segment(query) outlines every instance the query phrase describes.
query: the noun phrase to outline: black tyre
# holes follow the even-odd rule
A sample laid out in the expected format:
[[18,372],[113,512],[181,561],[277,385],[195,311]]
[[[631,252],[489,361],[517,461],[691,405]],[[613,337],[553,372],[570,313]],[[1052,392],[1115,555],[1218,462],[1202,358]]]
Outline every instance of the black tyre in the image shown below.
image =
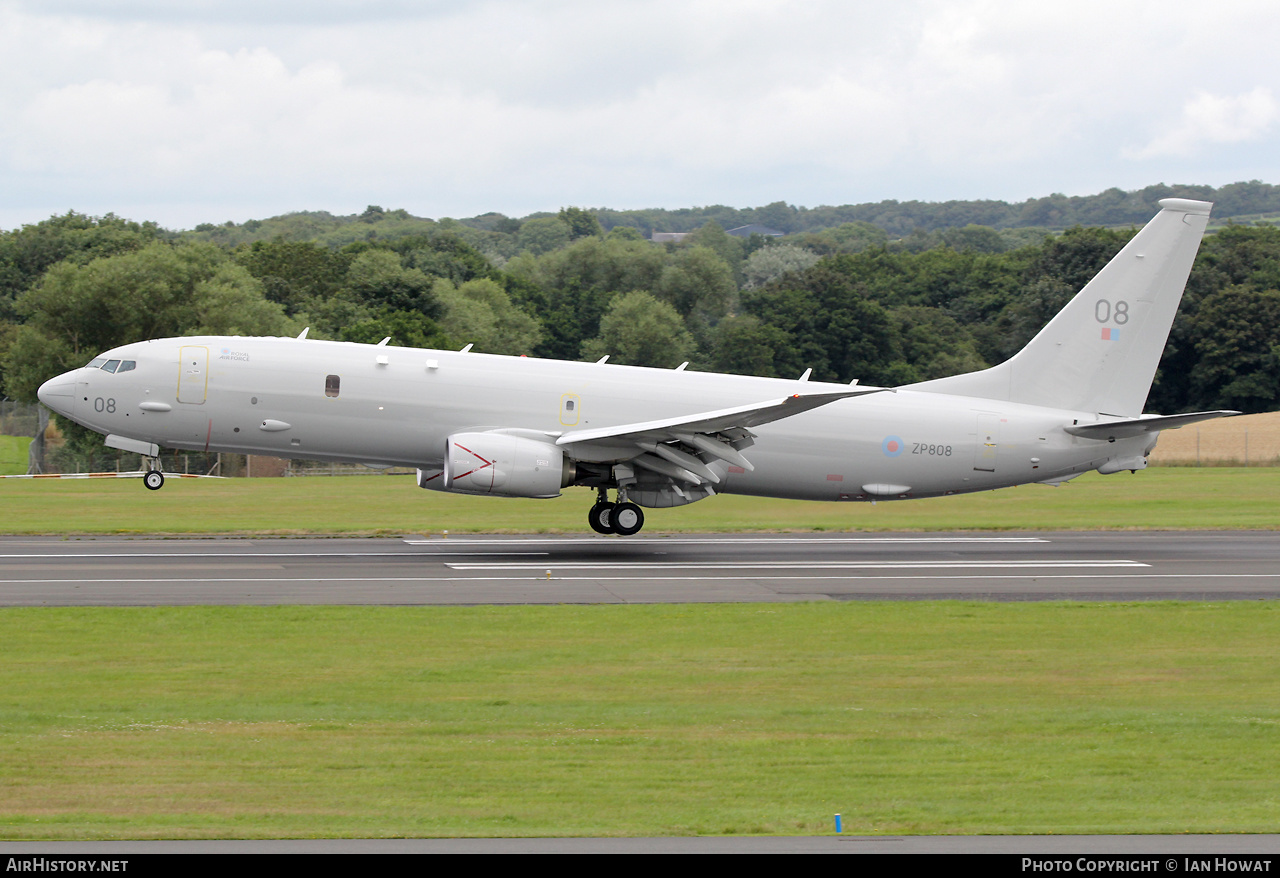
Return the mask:
[[588,517],[589,524],[593,531],[606,535],[614,533],[611,524],[611,515],[616,505],[610,502],[601,502],[594,505],[589,512]]
[[146,473],[144,477],[144,484],[147,489],[152,490],[159,490],[164,485],[164,476],[160,471],[152,470]]
[[610,521],[614,533],[623,536],[630,536],[640,531],[644,523],[644,516],[640,507],[630,502],[617,504],[612,513]]

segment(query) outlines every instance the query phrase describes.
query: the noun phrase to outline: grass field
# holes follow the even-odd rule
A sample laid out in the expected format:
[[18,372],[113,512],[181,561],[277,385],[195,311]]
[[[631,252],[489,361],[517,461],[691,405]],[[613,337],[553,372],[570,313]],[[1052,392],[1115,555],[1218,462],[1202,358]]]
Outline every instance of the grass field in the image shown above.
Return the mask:
[[26,474],[28,467],[28,452],[31,441],[31,437],[24,437],[0,435],[0,475]]
[[[417,489],[409,476],[356,476],[279,479],[194,480],[171,478],[160,492],[147,492],[138,480],[7,480],[0,482],[0,534],[172,533],[245,534],[378,534],[492,532],[587,532],[586,513],[594,494],[578,488],[555,500],[520,500],[450,495]],[[1280,529],[1280,468],[1162,468],[1105,476],[1087,474],[1059,488],[1036,485],[935,499],[876,503],[820,503],[720,496],[677,509],[647,511],[646,533],[665,532],[906,530],[1233,529]]]
[[850,833],[1095,833],[1275,832],[1280,782],[1270,768],[1280,743],[1280,609],[1272,604],[852,603],[823,604],[552,607],[12,609],[0,611],[0,743],[0,836],[7,838],[129,838],[827,834],[838,811]]
[[[1280,783],[1268,769],[1280,744],[1280,608],[1270,602],[1105,604],[1089,603],[854,602],[762,605],[495,607],[0,608],[0,839],[795,834],[829,833],[836,811],[851,834],[1275,832]],[[0,481],[0,531],[14,534],[585,532],[586,491],[552,501],[495,500],[421,492],[407,477],[172,480],[158,493],[132,481]],[[647,531],[918,529],[1277,528],[1280,469],[1170,468],[1104,477],[1089,474],[1059,489],[1036,486],[911,503],[825,504],[719,497],[682,509],[651,511]]]

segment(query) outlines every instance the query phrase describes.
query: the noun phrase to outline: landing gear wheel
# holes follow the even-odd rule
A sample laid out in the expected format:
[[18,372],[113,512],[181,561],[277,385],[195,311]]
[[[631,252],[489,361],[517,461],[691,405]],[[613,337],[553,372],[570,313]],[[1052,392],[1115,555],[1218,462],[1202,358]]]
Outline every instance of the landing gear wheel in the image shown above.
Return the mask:
[[164,481],[163,473],[157,470],[150,470],[145,474],[143,479],[145,487],[150,490],[158,490],[163,487]]
[[615,507],[614,503],[602,501],[596,503],[589,512],[588,517],[589,524],[593,531],[605,535],[614,533],[611,523],[612,513]]
[[613,532],[621,536],[628,536],[633,535],[642,529],[644,522],[644,514],[636,504],[625,502],[615,505],[610,520]]

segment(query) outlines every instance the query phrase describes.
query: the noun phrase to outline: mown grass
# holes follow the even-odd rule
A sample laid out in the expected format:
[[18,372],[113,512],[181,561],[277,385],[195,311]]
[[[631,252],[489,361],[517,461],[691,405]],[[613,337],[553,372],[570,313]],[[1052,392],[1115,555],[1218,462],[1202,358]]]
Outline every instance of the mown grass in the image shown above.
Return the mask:
[[812,834],[829,832],[836,811],[852,833],[1140,833],[1276,831],[1280,781],[1270,767],[1280,741],[1280,609],[1270,603],[858,603],[550,607],[9,609],[0,612],[0,836],[7,838],[144,838]]
[[0,435],[0,475],[13,475],[26,473],[28,468],[28,455],[31,438],[5,435]]
[[[174,533],[247,534],[341,534],[360,535],[453,532],[586,533],[585,516],[594,494],[577,488],[551,501],[458,496],[420,490],[405,475],[221,480],[170,479],[160,492],[147,492],[138,480],[6,480],[0,483],[0,534]],[[1280,468],[1154,468],[1137,474],[1085,475],[1057,489],[1036,485],[935,499],[876,503],[817,503],[722,495],[682,508],[647,511],[646,533],[672,532],[908,530],[1237,529],[1275,529],[1280,526]]]

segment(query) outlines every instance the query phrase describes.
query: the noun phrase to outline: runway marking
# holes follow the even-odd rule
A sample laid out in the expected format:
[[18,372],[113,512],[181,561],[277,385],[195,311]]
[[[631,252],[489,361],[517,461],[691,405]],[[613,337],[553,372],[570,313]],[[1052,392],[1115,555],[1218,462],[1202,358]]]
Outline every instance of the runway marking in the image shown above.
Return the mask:
[[[0,559],[18,560],[23,559],[42,559],[55,558],[65,560],[105,558],[139,558],[190,559],[211,558],[220,559],[243,558],[329,558],[382,557],[411,559],[424,557],[416,553],[394,552],[332,552],[288,553],[212,552],[192,553],[180,552],[128,553],[56,553],[38,554],[32,553],[0,554]],[[434,555],[483,556],[499,555],[508,556],[548,556],[549,552],[539,551],[504,552],[447,551],[434,553]]]
[[[480,538],[447,538],[448,543],[494,545],[528,543],[644,545],[761,545],[794,544],[929,543],[1050,543],[1050,539],[1035,537],[888,537],[866,536],[830,537],[756,537],[752,538],[734,537],[702,538],[664,537],[658,536],[613,540],[603,536],[574,538],[550,537],[526,537],[510,539]],[[428,540],[403,539],[406,545],[439,547],[445,544],[446,538]]]
[[903,561],[869,562],[847,561],[817,562],[735,562],[729,563],[707,562],[625,562],[571,563],[549,562],[544,564],[512,563],[477,564],[473,563],[445,563],[448,568],[459,570],[588,570],[592,569],[613,570],[680,569],[708,570],[837,569],[992,569],[1049,568],[1150,567],[1146,563],[1127,560],[1028,561]]
[[[600,537],[575,538],[539,537],[509,539],[473,538],[422,540],[402,539],[404,545],[435,549],[430,556],[459,555],[548,556],[550,551],[513,551],[528,544],[579,545],[584,544],[625,547],[717,545],[721,546],[750,545],[839,544],[853,546],[866,543],[917,544],[1018,544],[1047,543],[1051,540],[1035,537],[860,537],[787,538],[676,538],[654,537],[621,541]],[[413,559],[424,555],[394,550],[378,552],[262,552],[240,551],[199,552],[171,551],[78,552],[69,546],[70,551],[38,553],[0,553],[0,560],[49,559],[75,560],[79,559],[180,558],[203,559],[264,558],[342,558],[381,557]],[[492,551],[473,551],[480,546],[489,547]],[[455,551],[452,546],[464,547]]]

